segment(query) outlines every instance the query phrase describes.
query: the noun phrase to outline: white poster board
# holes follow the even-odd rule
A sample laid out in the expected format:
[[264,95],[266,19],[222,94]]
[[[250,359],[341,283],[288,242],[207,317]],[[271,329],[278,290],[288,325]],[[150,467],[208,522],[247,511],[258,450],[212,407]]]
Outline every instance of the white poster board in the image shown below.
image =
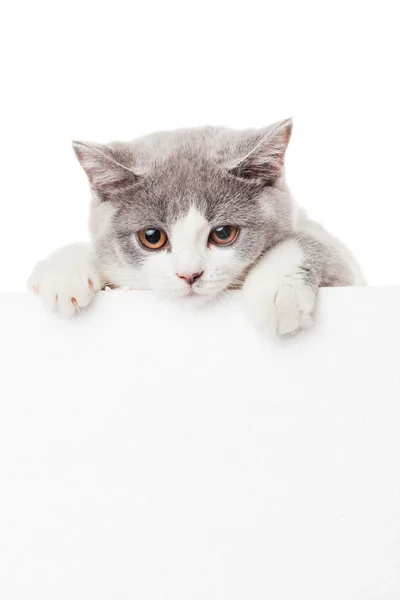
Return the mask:
[[400,288],[322,289],[316,327],[286,341],[262,338],[245,319],[240,293],[234,293],[219,304],[199,311],[182,311],[143,292],[102,292],[90,310],[67,322],[45,314],[36,298],[26,295],[0,295],[0,599],[11,600],[399,600],[400,589]]

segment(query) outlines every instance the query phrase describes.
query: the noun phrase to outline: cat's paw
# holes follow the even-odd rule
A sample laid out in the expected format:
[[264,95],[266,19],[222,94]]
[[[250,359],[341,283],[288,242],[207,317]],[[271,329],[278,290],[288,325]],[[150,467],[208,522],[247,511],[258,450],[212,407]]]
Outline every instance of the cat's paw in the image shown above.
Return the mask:
[[46,259],[37,263],[27,283],[28,289],[36,294],[46,308],[57,313],[63,317],[71,316],[90,303],[95,295],[102,287],[102,279],[96,257],[90,245],[81,243],[68,245],[58,250]]
[[300,278],[287,276],[283,278],[279,283],[252,277],[245,284],[243,290],[245,299],[251,320],[259,327],[264,327],[281,335],[286,335],[311,326],[313,322],[312,316],[316,299],[316,292]]

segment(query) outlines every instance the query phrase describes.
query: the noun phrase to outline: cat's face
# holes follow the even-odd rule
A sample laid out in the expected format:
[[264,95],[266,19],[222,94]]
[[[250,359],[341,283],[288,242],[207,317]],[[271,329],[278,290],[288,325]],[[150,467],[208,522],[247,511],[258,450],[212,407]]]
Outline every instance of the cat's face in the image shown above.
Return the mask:
[[130,143],[113,143],[106,146],[75,141],[74,149],[91,182],[92,194],[91,228],[93,240],[104,271],[110,284],[138,289],[151,289],[169,296],[202,300],[216,296],[227,288],[240,285],[247,271],[266,250],[285,236],[292,227],[292,211],[291,202],[283,181],[283,161],[291,130],[291,121],[284,121],[260,131],[237,131],[219,128],[205,128],[155,134]]

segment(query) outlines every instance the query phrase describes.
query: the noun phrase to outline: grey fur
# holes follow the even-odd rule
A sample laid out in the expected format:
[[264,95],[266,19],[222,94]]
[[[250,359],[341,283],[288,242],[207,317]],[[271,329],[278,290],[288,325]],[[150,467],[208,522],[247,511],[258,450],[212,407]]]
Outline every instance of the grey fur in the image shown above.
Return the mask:
[[[356,264],[346,249],[319,226],[308,220],[302,211],[295,206],[285,185],[283,169],[284,155],[291,134],[292,124],[290,119],[259,130],[236,131],[224,128],[207,127],[158,133],[130,142],[117,142],[105,145],[74,141],[75,152],[88,176],[92,191],[92,238],[101,265],[110,278],[119,267],[130,265],[134,268],[141,266],[150,255],[147,250],[131,244],[131,234],[145,227],[157,227],[166,231],[194,205],[206,217],[211,229],[222,224],[234,224],[240,228],[240,234],[233,248],[243,267],[243,273],[271,248],[285,240],[295,239],[304,253],[304,263],[300,267],[308,285],[314,289],[320,286],[347,285],[357,283]],[[102,225],[104,204],[112,208],[107,226]],[[118,275],[116,271],[113,276],[118,284]]]

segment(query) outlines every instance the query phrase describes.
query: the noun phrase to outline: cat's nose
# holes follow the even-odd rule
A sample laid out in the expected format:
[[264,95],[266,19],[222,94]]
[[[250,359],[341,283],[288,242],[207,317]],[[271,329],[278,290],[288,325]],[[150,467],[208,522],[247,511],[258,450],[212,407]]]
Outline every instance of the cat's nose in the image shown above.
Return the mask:
[[196,281],[203,275],[204,271],[203,271],[199,273],[177,273],[177,276],[182,279],[184,279],[191,285]]

